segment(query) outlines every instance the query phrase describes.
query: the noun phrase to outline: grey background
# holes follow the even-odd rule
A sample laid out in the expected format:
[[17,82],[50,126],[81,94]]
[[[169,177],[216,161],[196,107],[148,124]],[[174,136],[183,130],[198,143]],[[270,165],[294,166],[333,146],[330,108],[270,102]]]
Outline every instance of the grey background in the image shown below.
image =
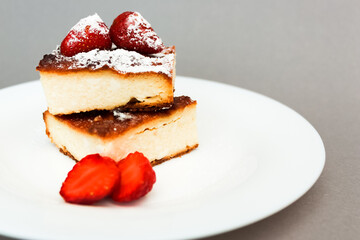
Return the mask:
[[[360,115],[360,13],[359,1],[310,0],[306,1],[278,0],[266,1],[118,1],[19,1],[0,1],[0,22],[1,26],[0,45],[0,88],[39,78],[35,68],[42,55],[50,51],[61,42],[70,28],[81,18],[97,12],[109,26],[117,15],[126,10],[139,11],[148,20],[167,45],[177,45],[177,74],[202,78],[228,83],[264,94],[286,104],[304,116],[318,130],[324,142],[327,154],[327,162],[323,173],[314,187],[295,203],[278,213],[255,224],[230,232],[208,238],[212,240],[259,239],[359,239],[360,233],[360,180],[359,175],[360,133],[359,129]],[[0,239],[10,239],[1,235]]]

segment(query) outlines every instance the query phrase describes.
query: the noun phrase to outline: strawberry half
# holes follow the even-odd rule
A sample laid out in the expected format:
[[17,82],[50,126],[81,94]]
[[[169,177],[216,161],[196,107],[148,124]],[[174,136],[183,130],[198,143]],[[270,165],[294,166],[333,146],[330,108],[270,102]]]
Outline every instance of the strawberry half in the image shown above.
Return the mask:
[[130,154],[124,159],[119,162],[118,166],[120,173],[120,179],[119,183],[115,187],[112,196],[112,200],[119,202],[127,202],[139,199],[148,193],[152,189],[153,185],[156,181],[156,176],[154,171],[148,159],[141,153],[136,152]]
[[78,162],[69,173],[62,185],[60,192],[60,194],[66,202],[84,204],[91,204],[102,199],[110,194],[119,179],[119,171],[115,162],[111,158],[103,157],[98,154],[93,154],[85,157]]
[[143,54],[150,54],[157,53],[161,52],[164,48],[162,41],[154,31],[151,26],[139,13],[135,12],[128,12],[121,13],[114,21],[110,28],[110,37],[114,44],[120,48],[122,48],[133,51],[136,51]]
[[60,48],[61,53],[66,56],[73,56],[81,52],[86,52],[90,51],[94,49],[111,49],[112,44],[109,33],[109,29],[97,14],[81,19],[69,32],[65,38],[62,42]]

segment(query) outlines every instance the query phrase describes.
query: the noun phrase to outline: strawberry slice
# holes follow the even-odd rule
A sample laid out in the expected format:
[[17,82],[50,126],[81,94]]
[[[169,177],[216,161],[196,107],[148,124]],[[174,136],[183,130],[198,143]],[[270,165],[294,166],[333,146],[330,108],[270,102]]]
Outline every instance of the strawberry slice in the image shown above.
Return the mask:
[[111,49],[112,44],[109,33],[109,29],[97,14],[81,19],[69,32],[65,38],[62,42],[60,48],[61,53],[66,56],[73,56],[81,52],[86,52],[90,51],[94,49]]
[[115,162],[111,158],[103,157],[98,154],[93,154],[85,157],[78,162],[68,174],[61,187],[60,194],[66,202],[82,204],[91,204],[102,199],[110,194],[119,179],[119,171]]
[[153,185],[156,181],[156,176],[154,171],[148,159],[141,153],[136,152],[130,154],[124,159],[119,162],[118,166],[120,173],[120,179],[119,183],[115,187],[112,196],[112,200],[119,202],[127,202],[139,199],[148,193],[152,189]]
[[110,37],[114,44],[120,48],[122,48],[133,51],[136,51],[143,54],[150,54],[157,53],[161,52],[164,48],[163,42],[154,31],[149,22],[146,21],[139,13],[135,12],[128,12],[121,13],[114,21],[110,28]]

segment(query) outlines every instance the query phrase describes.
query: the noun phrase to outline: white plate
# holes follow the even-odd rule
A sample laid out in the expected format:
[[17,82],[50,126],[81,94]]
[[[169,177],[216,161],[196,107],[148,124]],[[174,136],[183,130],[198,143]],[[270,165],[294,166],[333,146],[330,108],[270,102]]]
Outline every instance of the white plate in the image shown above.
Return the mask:
[[301,116],[287,107],[267,97],[239,88],[215,82],[184,77],[177,77],[175,95],[187,94],[198,101],[198,112],[199,148],[191,153],[156,166],[157,181],[153,189],[145,198],[127,205],[119,205],[107,200],[93,206],[74,205],[65,203],[58,193],[62,182],[75,162],[60,153],[50,142],[45,133],[42,115],[46,105],[40,82],[36,81],[0,90],[0,105],[2,113],[0,119],[0,234],[21,238],[48,239],[178,239],[204,237],[220,233],[244,226],[264,218],[284,208],[298,199],[314,184],[322,171],[325,161],[325,153],[322,141],[315,129]]

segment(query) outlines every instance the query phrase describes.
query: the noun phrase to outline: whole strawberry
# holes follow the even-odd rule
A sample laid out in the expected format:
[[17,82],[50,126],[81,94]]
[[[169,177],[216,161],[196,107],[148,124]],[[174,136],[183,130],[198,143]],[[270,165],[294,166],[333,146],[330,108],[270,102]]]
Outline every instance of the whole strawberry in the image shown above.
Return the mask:
[[65,38],[62,42],[60,48],[61,53],[66,56],[73,56],[81,52],[86,52],[90,51],[94,49],[111,49],[112,44],[109,33],[109,29],[97,14],[81,19],[69,32]]
[[157,35],[152,28],[149,22],[146,21],[139,13],[135,12],[129,12],[129,11],[121,14],[116,18],[110,28],[110,37],[113,42],[117,47],[122,48],[133,51],[136,51],[143,54],[152,54],[161,52],[164,48],[163,42]]

